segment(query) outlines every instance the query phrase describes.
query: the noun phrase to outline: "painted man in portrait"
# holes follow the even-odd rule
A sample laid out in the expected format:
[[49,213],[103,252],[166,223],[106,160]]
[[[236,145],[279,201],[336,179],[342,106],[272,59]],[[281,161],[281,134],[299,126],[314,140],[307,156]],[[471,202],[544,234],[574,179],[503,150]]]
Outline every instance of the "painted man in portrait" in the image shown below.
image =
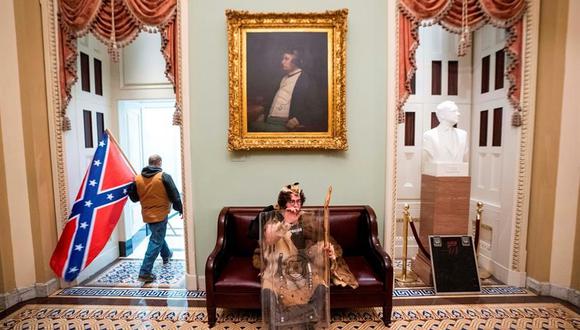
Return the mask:
[[326,94],[320,92],[319,86],[309,73],[304,68],[304,62],[303,51],[298,48],[289,48],[283,51],[280,65],[284,74],[281,79],[276,91],[270,99],[260,99],[265,103],[259,104],[248,104],[248,130],[255,132],[325,132],[328,128],[328,111],[324,105]]

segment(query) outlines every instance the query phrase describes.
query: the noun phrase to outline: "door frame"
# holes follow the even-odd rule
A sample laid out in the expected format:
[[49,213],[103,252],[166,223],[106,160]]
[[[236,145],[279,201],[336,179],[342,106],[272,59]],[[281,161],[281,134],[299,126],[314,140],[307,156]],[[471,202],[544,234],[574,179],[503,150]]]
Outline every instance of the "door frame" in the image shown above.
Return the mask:
[[[61,103],[59,79],[58,41],[58,31],[57,0],[40,0],[41,7],[45,69],[45,79],[47,86],[47,95],[51,156],[51,167],[55,199],[56,225],[59,236],[68,218],[70,202],[68,196],[69,187],[66,177],[66,167],[64,135],[68,134],[62,129],[63,114],[61,110]],[[189,48],[188,35],[189,17],[187,0],[177,0],[177,11],[178,19],[176,20],[178,41],[176,65],[181,93],[174,96],[181,101],[183,119],[180,124],[180,146],[182,163],[181,167],[184,210],[183,216],[184,222],[184,233],[186,264],[186,288],[192,290],[198,289],[200,285],[196,267],[194,218],[192,189],[193,183],[191,168],[190,116],[189,81]],[[69,283],[61,281],[61,287],[76,285],[76,281]]]
[[[513,192],[514,209],[510,217],[511,225],[508,280],[507,284],[517,286],[526,286],[526,247],[530,193],[535,109],[539,29],[540,9],[540,0],[530,0],[524,17],[522,57],[521,103],[522,109],[522,124],[518,129],[517,168],[514,169],[515,181]],[[397,142],[398,130],[402,129],[397,121],[396,98],[398,87],[398,71],[397,67],[398,45],[398,1],[391,1],[387,9],[387,42],[389,51],[387,58],[387,73],[389,78],[387,82],[387,120],[386,149],[387,165],[385,169],[385,224],[384,228],[385,246],[389,254],[394,255],[396,236],[396,221],[402,210],[397,209]]]

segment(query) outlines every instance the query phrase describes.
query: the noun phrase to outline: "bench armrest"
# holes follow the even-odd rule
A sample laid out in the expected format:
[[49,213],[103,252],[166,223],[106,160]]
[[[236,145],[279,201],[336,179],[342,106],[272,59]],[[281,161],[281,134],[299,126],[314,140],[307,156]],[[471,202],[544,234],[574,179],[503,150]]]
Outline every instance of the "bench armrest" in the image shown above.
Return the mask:
[[378,236],[378,231],[377,227],[376,216],[372,208],[368,206],[365,206],[368,216],[364,218],[366,222],[365,224],[369,232],[367,244],[365,251],[365,257],[374,270],[383,280],[385,286],[385,290],[392,292],[393,280],[393,268],[391,259],[380,243]]
[[213,286],[224,267],[228,259],[227,252],[226,231],[226,215],[230,208],[224,207],[221,211],[218,218],[216,243],[214,249],[207,258],[205,271],[206,291],[213,291]]

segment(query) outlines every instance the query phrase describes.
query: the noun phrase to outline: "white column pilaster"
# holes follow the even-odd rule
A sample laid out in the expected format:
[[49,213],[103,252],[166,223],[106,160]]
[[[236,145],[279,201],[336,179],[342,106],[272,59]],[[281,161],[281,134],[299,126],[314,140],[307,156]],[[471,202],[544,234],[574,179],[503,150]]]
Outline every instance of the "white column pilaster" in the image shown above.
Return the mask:
[[578,39],[580,34],[580,23],[575,14],[580,11],[580,1],[569,1],[566,39],[564,81],[563,86],[561,119],[557,177],[555,195],[554,220],[550,274],[550,283],[558,287],[570,288],[572,279],[572,269],[574,262],[574,248],[575,236],[577,223],[576,223],[580,177],[580,157],[578,153],[578,144],[580,140],[580,114],[577,97],[577,90],[580,83],[580,43]]
[[0,151],[4,153],[5,167],[1,170],[5,171],[6,179],[6,189],[12,246],[15,277],[17,288],[24,288],[32,286],[36,282],[34,254],[28,191],[22,120],[22,109],[20,97],[20,85],[14,7],[13,0],[0,1],[0,59],[0,71],[2,75],[0,82],[0,121],[3,147]]

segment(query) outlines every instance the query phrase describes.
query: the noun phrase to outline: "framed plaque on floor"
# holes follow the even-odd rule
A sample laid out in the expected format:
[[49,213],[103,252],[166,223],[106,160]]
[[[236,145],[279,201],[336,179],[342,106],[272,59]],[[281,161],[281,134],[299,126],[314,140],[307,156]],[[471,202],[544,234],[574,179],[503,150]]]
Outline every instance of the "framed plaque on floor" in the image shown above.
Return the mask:
[[478,268],[472,236],[437,235],[439,236],[429,235],[429,241],[434,288],[437,294],[447,294],[451,293],[458,294],[481,293],[481,289],[480,280],[478,272]]

